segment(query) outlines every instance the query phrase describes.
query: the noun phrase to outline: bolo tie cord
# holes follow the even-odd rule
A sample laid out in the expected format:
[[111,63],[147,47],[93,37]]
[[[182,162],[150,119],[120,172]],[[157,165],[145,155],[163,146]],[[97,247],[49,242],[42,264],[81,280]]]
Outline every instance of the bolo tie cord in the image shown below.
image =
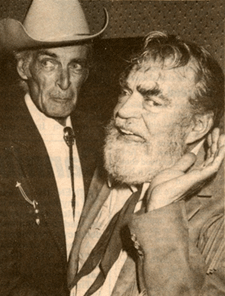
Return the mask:
[[73,219],[75,219],[75,208],[76,204],[75,199],[76,201],[75,189],[74,172],[73,153],[73,147],[75,140],[72,128],[70,127],[65,127],[64,130],[64,139],[69,148],[69,167],[71,179],[72,197],[71,203],[73,215]]

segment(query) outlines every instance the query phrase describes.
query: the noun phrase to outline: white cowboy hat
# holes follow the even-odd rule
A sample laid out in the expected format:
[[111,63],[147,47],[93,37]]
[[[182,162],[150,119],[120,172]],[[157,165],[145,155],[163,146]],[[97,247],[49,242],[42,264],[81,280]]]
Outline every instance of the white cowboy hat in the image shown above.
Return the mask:
[[108,24],[108,14],[105,8],[104,10],[105,14],[105,23],[102,29],[98,32],[94,34],[90,34],[87,22],[81,6],[78,0],[33,0],[24,20],[23,24],[16,20],[10,18],[2,19],[0,22],[1,42],[4,48],[8,50],[18,50],[35,48],[65,46],[87,41],[96,37],[103,33]]

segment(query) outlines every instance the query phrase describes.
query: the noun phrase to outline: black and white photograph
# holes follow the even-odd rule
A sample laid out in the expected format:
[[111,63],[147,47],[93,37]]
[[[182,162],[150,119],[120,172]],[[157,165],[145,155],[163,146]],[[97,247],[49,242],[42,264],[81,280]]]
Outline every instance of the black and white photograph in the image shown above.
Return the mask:
[[0,0],[0,296],[225,296],[224,164],[225,150],[224,109],[224,29],[225,5],[224,0],[175,1],[165,0]]

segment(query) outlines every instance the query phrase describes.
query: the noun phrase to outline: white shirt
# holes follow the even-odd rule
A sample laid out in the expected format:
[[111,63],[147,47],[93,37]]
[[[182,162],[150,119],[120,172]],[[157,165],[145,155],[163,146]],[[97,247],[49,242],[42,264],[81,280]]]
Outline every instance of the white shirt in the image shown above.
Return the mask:
[[[81,167],[76,144],[73,147],[74,170],[75,188],[76,199],[75,218],[73,221],[71,201],[72,197],[71,178],[69,168],[69,148],[63,138],[63,131],[64,127],[55,120],[46,116],[41,112],[37,108],[33,102],[29,94],[25,94],[25,102],[36,126],[43,140],[48,153],[56,182],[61,204],[63,217],[66,240],[67,256],[68,258],[74,237],[83,207],[84,201],[84,188]],[[70,117],[68,117],[66,121],[66,125],[72,127]]]
[[[100,237],[108,225],[112,218],[123,206],[127,200],[133,192],[138,190],[133,186],[130,188],[112,189],[108,198],[103,205],[101,210],[95,220],[92,226],[89,230],[82,243],[79,256],[79,269],[81,268],[91,251],[94,247],[98,241]],[[127,258],[127,254],[126,251],[121,251],[119,257],[110,270],[102,287],[92,295],[95,296],[109,296],[112,292],[115,285],[120,272]],[[98,265],[90,274],[84,277],[78,282],[77,287],[77,292],[76,296],[83,296],[88,289],[92,284],[98,275],[100,271]],[[143,197],[149,186],[149,183],[145,183],[143,186],[140,198],[135,208],[135,212],[139,210],[142,205]]]

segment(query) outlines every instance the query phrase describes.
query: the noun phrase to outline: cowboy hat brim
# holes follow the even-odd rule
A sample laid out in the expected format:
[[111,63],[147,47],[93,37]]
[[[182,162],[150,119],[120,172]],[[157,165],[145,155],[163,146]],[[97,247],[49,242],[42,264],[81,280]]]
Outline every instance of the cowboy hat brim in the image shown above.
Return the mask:
[[28,34],[22,23],[16,20],[9,18],[2,20],[1,29],[1,35],[3,46],[6,50],[15,50],[20,51],[20,50],[40,48],[68,46],[84,42],[95,38],[99,36],[104,32],[108,25],[109,19],[108,12],[104,7],[105,19],[103,28],[98,32],[94,34],[78,34],[71,36],[66,36],[66,40],[57,40],[45,41],[34,39]]

